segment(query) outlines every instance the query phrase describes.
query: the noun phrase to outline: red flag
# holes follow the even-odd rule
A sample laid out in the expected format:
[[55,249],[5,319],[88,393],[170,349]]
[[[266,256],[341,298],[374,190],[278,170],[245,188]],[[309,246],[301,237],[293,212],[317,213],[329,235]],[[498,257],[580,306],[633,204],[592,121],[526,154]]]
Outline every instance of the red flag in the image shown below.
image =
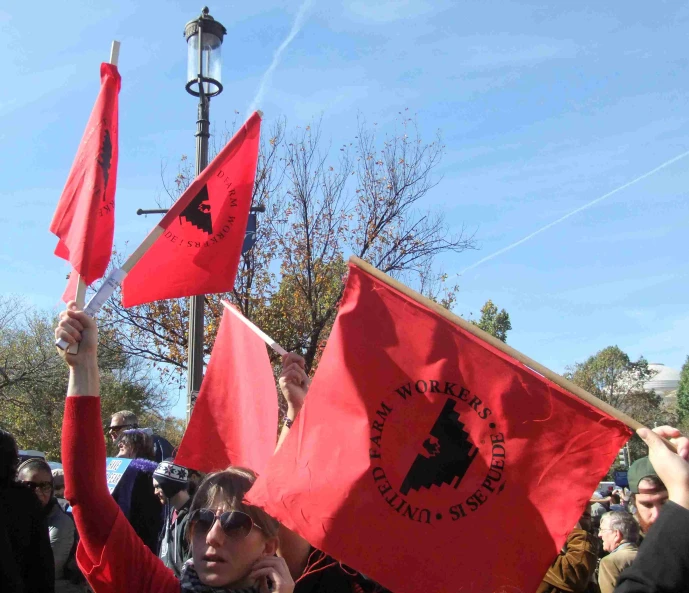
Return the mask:
[[67,278],[68,282],[64,292],[62,296],[62,300],[64,303],[68,303],[71,301],[76,299],[76,292],[77,294],[79,275],[73,269],[69,274]]
[[278,414],[276,384],[265,343],[229,311],[224,311],[209,364],[188,426],[176,457],[176,463],[205,472],[218,471],[230,465],[248,467],[258,473],[263,471],[276,446]]
[[249,503],[258,505],[320,549],[398,593],[416,593],[420,587],[429,591],[535,591],[596,486],[631,433],[625,426],[407,296],[352,265],[339,313],[306,401],[286,440],[249,493]]
[[101,88],[49,229],[59,238],[55,254],[71,263],[73,268],[84,280],[87,285],[104,276],[111,255],[113,242],[115,198],[118,157],[118,94],[122,83],[116,65],[103,63],[101,67]]
[[122,290],[122,303],[127,307],[157,300],[231,291],[233,287],[245,233],[257,163],[261,117],[256,111],[209,165],[194,181],[168,212],[159,224],[165,231],[132,269],[124,280]]

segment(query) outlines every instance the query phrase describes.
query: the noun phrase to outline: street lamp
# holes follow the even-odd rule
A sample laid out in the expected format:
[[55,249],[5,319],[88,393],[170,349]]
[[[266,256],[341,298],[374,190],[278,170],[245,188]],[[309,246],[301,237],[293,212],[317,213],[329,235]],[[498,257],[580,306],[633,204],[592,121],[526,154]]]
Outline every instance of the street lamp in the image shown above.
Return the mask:
[[221,48],[224,36],[227,32],[224,26],[210,16],[208,7],[204,7],[200,16],[196,19],[186,24],[184,33],[188,46],[186,91],[195,96],[205,95],[209,97],[215,96],[221,93],[223,89],[221,82]]
[[[204,170],[208,163],[209,115],[210,98],[219,95],[223,89],[221,82],[221,47],[226,30],[224,26],[210,16],[208,7],[204,7],[200,16],[186,24],[184,34],[188,47],[186,91],[199,99],[196,138],[196,162],[195,173],[197,177]],[[203,376],[204,316],[204,295],[190,297],[189,320],[187,393],[187,420],[188,422],[201,385]]]

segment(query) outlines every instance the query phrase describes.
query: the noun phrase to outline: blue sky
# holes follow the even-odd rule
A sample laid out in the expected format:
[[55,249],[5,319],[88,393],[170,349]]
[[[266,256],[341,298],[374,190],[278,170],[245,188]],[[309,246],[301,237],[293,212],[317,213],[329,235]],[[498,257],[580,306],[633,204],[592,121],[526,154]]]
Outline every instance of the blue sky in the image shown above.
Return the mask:
[[[678,2],[481,2],[434,0],[311,0],[303,27],[283,54],[261,103],[267,122],[285,115],[289,126],[304,125],[323,115],[323,132],[337,146],[353,137],[358,113],[384,131],[392,131],[397,113],[409,107],[426,139],[441,129],[447,151],[440,170],[444,178],[428,197],[427,205],[444,209],[452,227],[475,230],[481,250],[442,259],[442,267],[451,275],[689,150],[688,67],[686,44],[689,7]],[[22,4],[0,10],[0,38],[4,83],[0,88],[1,238],[2,293],[22,294],[37,307],[57,307],[68,266],[52,255],[56,240],[47,229],[99,86],[99,62],[107,60],[111,39],[121,40],[120,150],[115,243],[137,244],[156,221],[135,216],[138,207],[153,207],[162,190],[160,162],[175,163],[182,153],[193,155],[196,102],[184,90],[186,63],[183,24],[199,15],[202,5],[195,2],[38,1],[28,13]],[[475,315],[488,297],[509,311],[513,327],[508,339],[513,346],[557,372],[613,343],[630,354],[679,368],[689,353],[689,262],[687,256],[689,161],[686,157],[458,277],[461,290],[456,312]],[[248,109],[274,53],[289,32],[302,2],[265,0],[210,5],[211,13],[229,29],[223,47],[223,94],[211,103],[211,120],[220,125]]]

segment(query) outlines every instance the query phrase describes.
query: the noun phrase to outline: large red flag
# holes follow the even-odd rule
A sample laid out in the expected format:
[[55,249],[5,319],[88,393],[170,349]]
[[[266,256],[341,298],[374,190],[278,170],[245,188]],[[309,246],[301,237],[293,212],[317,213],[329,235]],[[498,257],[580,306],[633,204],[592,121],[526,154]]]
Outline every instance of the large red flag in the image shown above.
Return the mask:
[[188,426],[176,457],[178,464],[205,472],[221,470],[230,465],[248,467],[261,474],[276,445],[278,414],[276,384],[265,343],[229,311],[224,311],[222,320],[203,382]]
[[88,286],[104,275],[111,256],[113,239],[116,182],[118,158],[118,94],[122,83],[116,65],[103,63],[101,67],[101,88],[49,229],[59,238],[55,254],[68,261]]
[[631,432],[626,427],[440,315],[353,265],[337,318],[306,401],[287,438],[251,491],[248,502],[258,505],[320,549],[398,593],[467,591],[477,593],[535,591],[597,485]]
[[245,234],[257,163],[261,117],[256,111],[202,173],[194,181],[168,212],[158,225],[164,232],[127,275],[122,286],[122,303],[127,307],[157,300],[231,291],[233,287]]

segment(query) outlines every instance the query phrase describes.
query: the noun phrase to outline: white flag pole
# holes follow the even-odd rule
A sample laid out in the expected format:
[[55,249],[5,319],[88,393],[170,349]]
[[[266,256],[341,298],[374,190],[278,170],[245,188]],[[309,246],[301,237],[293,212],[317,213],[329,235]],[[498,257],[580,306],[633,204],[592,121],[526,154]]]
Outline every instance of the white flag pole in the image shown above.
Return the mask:
[[276,352],[282,356],[286,355],[287,351],[282,346],[276,342],[243,315],[227,301],[222,300],[221,302],[225,308],[225,309],[229,311],[241,321],[253,332],[258,336],[270,347]]

